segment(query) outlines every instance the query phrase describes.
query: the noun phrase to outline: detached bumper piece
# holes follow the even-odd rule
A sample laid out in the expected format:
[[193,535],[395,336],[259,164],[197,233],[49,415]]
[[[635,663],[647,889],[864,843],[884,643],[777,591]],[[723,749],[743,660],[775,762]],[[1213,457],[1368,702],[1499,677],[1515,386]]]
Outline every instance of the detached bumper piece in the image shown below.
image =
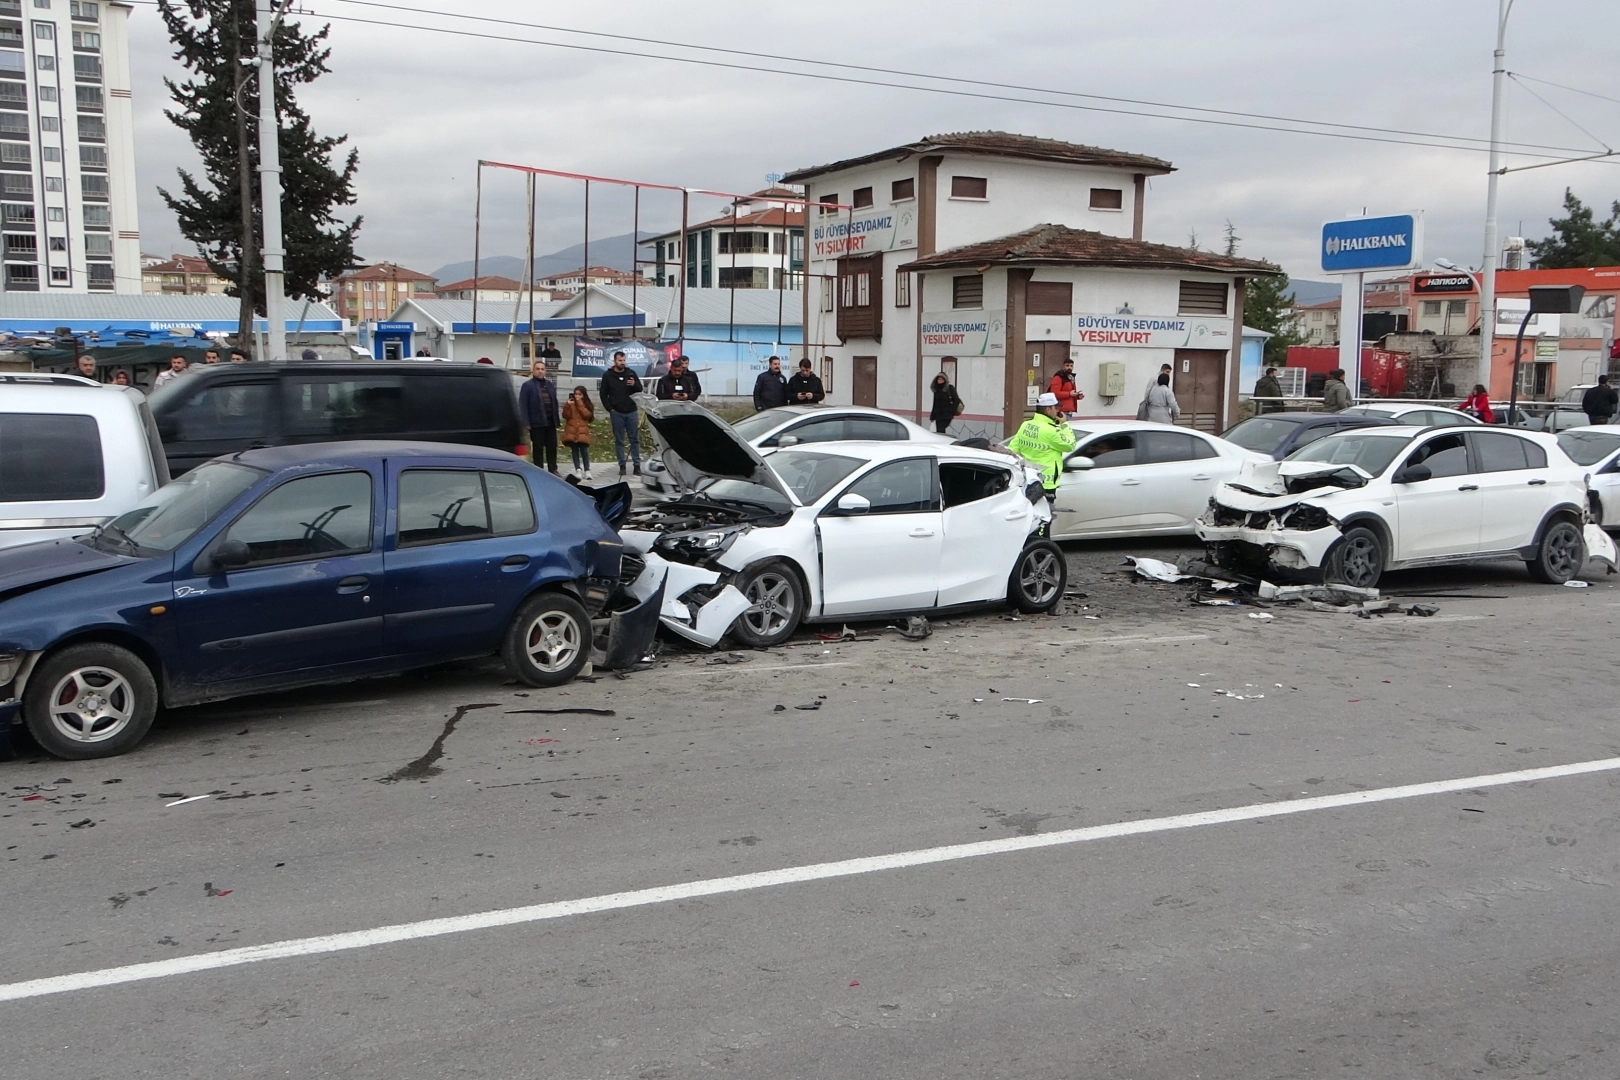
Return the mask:
[[648,566],[627,586],[620,589],[610,599],[605,610],[592,620],[593,632],[592,664],[605,670],[625,670],[642,661],[652,649],[664,600],[665,576],[661,569]]
[[750,602],[732,584],[721,585],[722,572],[669,561],[650,550],[642,554],[647,569],[627,588],[632,595],[644,599],[657,594],[658,620],[670,630],[704,647],[713,647],[721,640],[738,617],[749,608]]

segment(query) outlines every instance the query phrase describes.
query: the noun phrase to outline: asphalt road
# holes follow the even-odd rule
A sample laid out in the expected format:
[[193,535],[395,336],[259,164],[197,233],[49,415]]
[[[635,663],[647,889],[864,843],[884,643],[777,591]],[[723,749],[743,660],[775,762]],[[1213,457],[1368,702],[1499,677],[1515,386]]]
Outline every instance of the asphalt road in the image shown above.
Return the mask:
[[[1116,573],[1123,553],[1164,554],[1165,548],[1072,545],[1075,597],[1056,619],[987,614],[947,621],[922,643],[864,626],[861,640],[738,654],[742,663],[672,649],[654,671],[529,692],[488,664],[169,713],[137,754],[93,764],[32,759],[0,764],[0,894],[6,917],[0,964],[0,1077],[853,1077],[1603,1077],[1620,1075],[1619,815],[1620,747],[1610,670],[1620,592],[1599,572],[1585,590],[1533,585],[1515,563],[1389,576],[1392,592],[1448,592],[1433,619],[1194,606],[1187,585],[1153,585]],[[322,935],[351,936],[265,951],[212,970],[187,970],[186,958]],[[138,964],[156,965],[118,985],[17,984]],[[1598,761],[1591,771],[1515,782],[1498,774]],[[489,912],[502,913],[393,935],[356,933]],[[1461,787],[1386,791],[1454,779]]]

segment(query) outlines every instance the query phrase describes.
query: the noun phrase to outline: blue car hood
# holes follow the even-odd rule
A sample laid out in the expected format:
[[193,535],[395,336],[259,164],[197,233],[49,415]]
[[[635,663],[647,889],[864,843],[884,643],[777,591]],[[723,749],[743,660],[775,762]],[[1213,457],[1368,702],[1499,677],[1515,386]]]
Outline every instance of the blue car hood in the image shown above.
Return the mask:
[[53,539],[0,550],[0,601],[43,586],[104,571],[143,560],[104,552],[69,539]]

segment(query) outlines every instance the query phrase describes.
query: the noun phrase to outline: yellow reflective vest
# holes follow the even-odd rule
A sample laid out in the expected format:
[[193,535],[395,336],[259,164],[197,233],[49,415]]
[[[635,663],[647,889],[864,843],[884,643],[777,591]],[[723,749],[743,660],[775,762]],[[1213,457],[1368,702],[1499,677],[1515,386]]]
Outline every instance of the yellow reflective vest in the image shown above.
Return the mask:
[[1068,423],[1038,412],[1025,421],[1007,444],[1007,448],[1040,468],[1042,473],[1042,485],[1048,491],[1054,491],[1058,486],[1064,460],[1076,447],[1075,436]]

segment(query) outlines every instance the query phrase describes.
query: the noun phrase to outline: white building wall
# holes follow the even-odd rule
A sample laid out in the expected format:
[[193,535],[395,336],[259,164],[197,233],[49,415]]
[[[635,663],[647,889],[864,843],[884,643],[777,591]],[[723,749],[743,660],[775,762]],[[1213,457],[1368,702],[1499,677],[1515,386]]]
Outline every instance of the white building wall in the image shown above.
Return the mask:
[[[1118,236],[1132,236],[1135,200],[1134,174],[1124,170],[946,154],[937,171],[936,250],[941,251],[1022,231],[1038,224],[1056,224]],[[983,200],[951,197],[953,175],[986,178],[986,196]],[[1092,187],[1122,190],[1122,210],[1091,210],[1089,204]]]

